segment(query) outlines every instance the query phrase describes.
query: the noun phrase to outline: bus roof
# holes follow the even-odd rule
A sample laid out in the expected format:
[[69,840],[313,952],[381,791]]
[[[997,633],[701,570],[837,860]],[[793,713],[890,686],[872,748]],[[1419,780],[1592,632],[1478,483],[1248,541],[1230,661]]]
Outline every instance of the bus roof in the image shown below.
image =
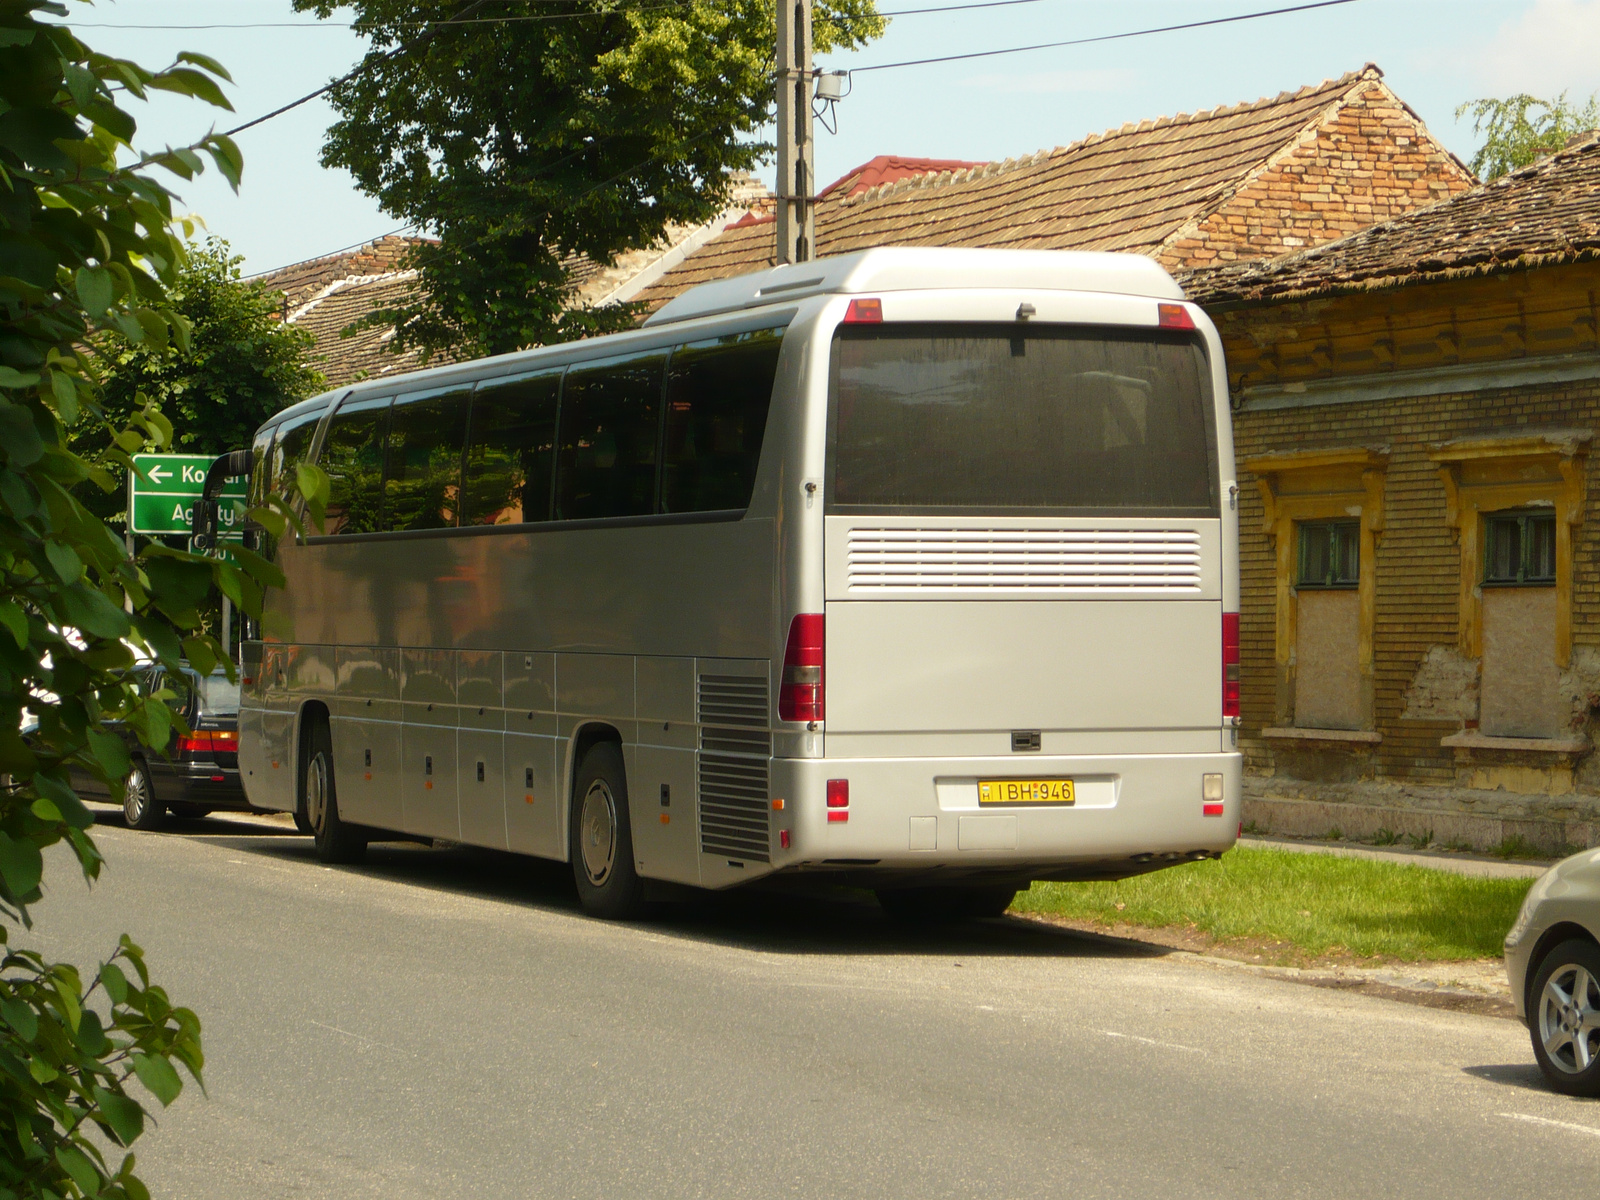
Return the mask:
[[884,247],[793,264],[698,285],[668,302],[643,324],[655,326],[819,294],[850,294],[966,288],[1100,292],[1182,301],[1184,293],[1161,266],[1143,255],[1124,253],[947,248]]

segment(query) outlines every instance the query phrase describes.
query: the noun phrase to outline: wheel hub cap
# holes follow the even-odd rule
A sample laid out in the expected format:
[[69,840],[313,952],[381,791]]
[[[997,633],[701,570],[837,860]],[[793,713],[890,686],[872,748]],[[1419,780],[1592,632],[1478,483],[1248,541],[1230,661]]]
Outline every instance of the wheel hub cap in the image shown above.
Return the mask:
[[306,785],[306,799],[307,817],[314,830],[320,832],[324,824],[326,813],[326,791],[327,767],[322,755],[318,754],[313,758],[308,771]]
[[596,780],[585,795],[580,816],[580,847],[585,873],[590,883],[595,886],[603,885],[611,873],[614,863],[617,824],[615,801],[607,785],[601,780]]

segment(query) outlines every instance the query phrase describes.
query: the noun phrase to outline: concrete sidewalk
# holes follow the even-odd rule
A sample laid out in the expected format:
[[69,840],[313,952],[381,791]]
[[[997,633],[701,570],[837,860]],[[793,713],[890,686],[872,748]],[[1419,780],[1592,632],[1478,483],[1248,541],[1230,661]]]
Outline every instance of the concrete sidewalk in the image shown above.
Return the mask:
[[1445,871],[1467,876],[1501,878],[1535,878],[1543,874],[1555,860],[1513,861],[1474,855],[1396,847],[1377,847],[1270,837],[1248,836],[1239,839],[1238,845],[1391,862]]

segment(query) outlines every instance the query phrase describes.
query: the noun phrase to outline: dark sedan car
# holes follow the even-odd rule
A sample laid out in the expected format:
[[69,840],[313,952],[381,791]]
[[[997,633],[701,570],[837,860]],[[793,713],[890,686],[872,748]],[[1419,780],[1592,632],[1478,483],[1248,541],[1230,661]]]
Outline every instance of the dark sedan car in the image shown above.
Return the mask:
[[[121,730],[133,760],[124,795],[123,808],[128,827],[144,830],[159,828],[168,812],[180,818],[201,817],[214,810],[246,810],[250,808],[240,781],[237,756],[239,688],[220,669],[205,678],[187,667],[176,674],[156,664],[138,669],[140,690],[150,695],[165,689],[175,694],[168,704],[183,715],[191,731],[185,735],[174,733],[165,753],[153,753],[128,730]],[[74,783],[85,796],[107,795],[103,786],[86,772],[74,772]]]

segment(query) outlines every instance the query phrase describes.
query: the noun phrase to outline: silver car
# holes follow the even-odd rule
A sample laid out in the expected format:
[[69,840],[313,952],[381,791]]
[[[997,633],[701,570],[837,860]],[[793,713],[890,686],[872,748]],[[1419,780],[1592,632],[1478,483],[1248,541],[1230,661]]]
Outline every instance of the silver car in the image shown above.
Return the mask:
[[1530,1029],[1535,1058],[1552,1088],[1568,1095],[1600,1096],[1600,849],[1589,849],[1557,863],[1534,883],[1504,944],[1507,972],[1517,1012]]

